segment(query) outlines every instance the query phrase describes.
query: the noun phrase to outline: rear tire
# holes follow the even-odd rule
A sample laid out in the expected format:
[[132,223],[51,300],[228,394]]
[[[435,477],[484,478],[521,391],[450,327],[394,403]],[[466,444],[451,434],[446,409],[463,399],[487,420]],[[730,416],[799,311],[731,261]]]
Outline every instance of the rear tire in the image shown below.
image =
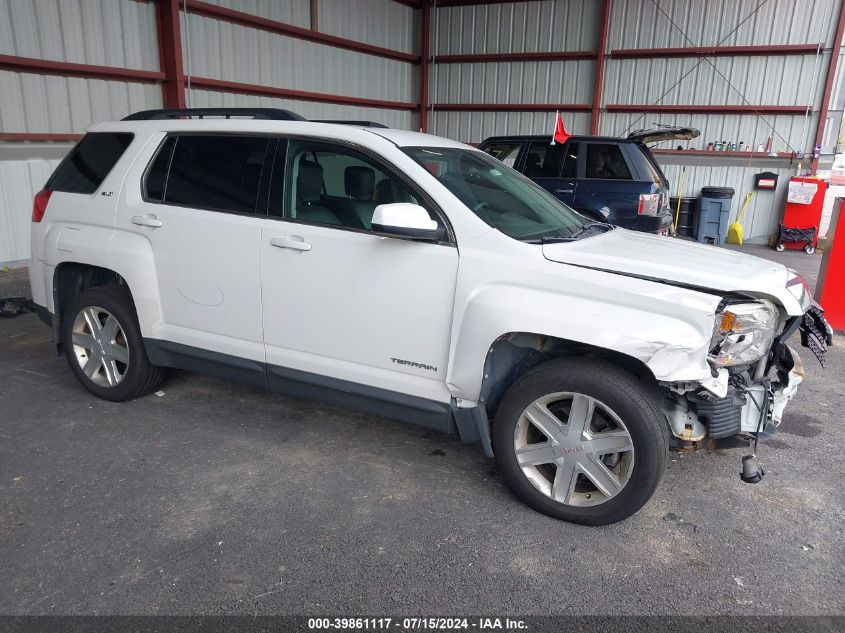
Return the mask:
[[620,521],[632,515],[650,499],[666,467],[669,438],[665,416],[635,377],[607,362],[580,358],[554,360],[541,364],[520,378],[508,389],[498,409],[492,434],[496,460],[503,477],[516,495],[535,510],[562,520],[587,525],[605,525]]
[[65,354],[72,371],[83,386],[97,397],[112,401],[128,401],[146,394],[158,388],[165,376],[165,369],[151,365],[146,355],[133,301],[125,286],[111,285],[96,287],[79,293],[70,301],[64,313],[61,329],[61,336]]

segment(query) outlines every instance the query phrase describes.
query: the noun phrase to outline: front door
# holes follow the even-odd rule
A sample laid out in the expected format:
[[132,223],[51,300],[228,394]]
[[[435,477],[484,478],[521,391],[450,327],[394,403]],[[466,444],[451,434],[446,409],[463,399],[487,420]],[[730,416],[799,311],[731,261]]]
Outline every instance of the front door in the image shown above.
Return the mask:
[[[266,205],[261,206],[258,194],[265,158],[275,146],[275,140],[260,136],[206,135],[172,135],[162,142],[142,180],[142,199],[121,205],[116,228],[143,235],[151,245],[154,257],[162,319],[154,328],[152,345],[177,344],[185,348],[168,346],[167,353],[188,356],[201,352],[208,360],[239,364],[238,358],[258,361],[244,379],[262,382],[264,353],[262,326],[259,247],[261,235],[261,216],[266,217]],[[209,359],[207,352],[218,354]]]
[[[445,382],[459,253],[453,243],[429,243],[376,235],[370,228],[374,207],[389,202],[413,202],[427,207],[432,217],[442,224],[443,220],[415,189],[378,160],[343,144],[290,140],[285,156],[276,156],[270,200],[270,218],[264,221],[261,233],[261,273],[266,353],[270,385],[285,391],[292,383],[302,387],[293,393],[314,394],[313,388],[325,387],[348,395],[351,400],[371,396],[399,404],[396,394],[412,397],[418,405],[433,401],[441,407],[451,401]],[[386,415],[402,416],[385,409]]]

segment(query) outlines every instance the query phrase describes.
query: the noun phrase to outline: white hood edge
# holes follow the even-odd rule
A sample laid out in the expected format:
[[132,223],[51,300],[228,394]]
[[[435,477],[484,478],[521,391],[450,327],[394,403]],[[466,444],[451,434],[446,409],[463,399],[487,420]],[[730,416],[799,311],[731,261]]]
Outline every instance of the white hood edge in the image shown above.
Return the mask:
[[606,233],[573,242],[545,244],[542,253],[549,260],[561,263],[681,284],[725,293],[734,292],[769,298],[780,304],[790,316],[800,316],[805,311],[798,298],[790,292],[786,284],[791,274],[785,266],[761,258],[730,250],[680,239],[670,238],[617,228]]

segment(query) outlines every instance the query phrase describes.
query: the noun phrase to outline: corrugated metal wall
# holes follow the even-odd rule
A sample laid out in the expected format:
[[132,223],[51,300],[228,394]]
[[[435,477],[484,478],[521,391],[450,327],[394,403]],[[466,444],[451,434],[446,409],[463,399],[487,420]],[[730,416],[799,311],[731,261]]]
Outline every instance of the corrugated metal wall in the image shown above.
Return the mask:
[[[710,141],[726,140],[754,149],[772,136],[774,150],[808,155],[812,150],[841,0],[741,2],[733,0],[611,0],[601,110],[609,104],[726,105],[809,106],[814,114],[742,114],[601,113],[599,133],[621,137],[634,130],[657,125],[686,125],[701,129],[701,137],[679,144],[686,149],[704,149]],[[431,44],[434,61],[431,99],[434,104],[495,103],[592,103],[595,61],[436,63],[437,55],[596,50],[598,43],[601,2],[589,0],[544,1],[442,8],[434,11]],[[777,192],[761,192],[754,196],[744,219],[747,237],[763,242],[776,231],[787,181],[801,163],[808,168],[809,159],[738,159],[725,155],[687,156],[659,153],[657,157],[676,191],[681,170],[686,165],[686,195],[697,195],[702,185],[734,186],[738,199],[753,186],[753,175],[764,169],[778,173],[780,184]],[[434,133],[475,143],[495,134],[549,134],[555,113],[436,111],[428,118]],[[783,45],[787,44],[820,44],[820,52],[802,55],[744,56],[709,58],[615,58],[610,53],[616,49]],[[845,69],[838,67],[823,143],[823,155],[834,151],[845,106]],[[588,135],[591,121],[589,113],[563,113],[568,130]]]
[[[111,66],[154,71],[158,70],[155,10],[152,4],[122,0],[0,0],[0,54],[75,63]],[[52,76],[6,71],[0,71],[0,132],[61,133],[81,133],[93,122],[113,120],[139,109],[161,107],[161,88],[150,84]]]
[[0,264],[17,263],[28,259],[30,255],[30,223],[33,195],[41,188],[61,159],[49,159],[36,158],[31,159],[0,161]]
[[[412,64],[333,47],[192,14],[181,14],[184,72],[215,79],[364,98],[408,102],[419,101],[419,69]],[[0,54],[57,61],[160,71],[155,3],[135,0],[0,0]],[[132,111],[162,107],[162,88],[155,84],[0,71],[0,133],[81,133],[94,122],[120,119]],[[62,154],[70,146],[45,143],[0,143],[0,265],[29,257],[29,221],[33,197],[57,162],[56,149]],[[320,0],[317,20],[321,32],[408,53],[419,51],[419,22],[413,9],[389,0]],[[189,106],[256,106],[289,108],[308,118],[338,118],[374,120],[395,128],[418,129],[419,114],[408,110],[382,109],[217,92],[193,88],[185,91]],[[304,28],[311,28],[311,0],[207,0],[212,4]]]
[[419,37],[418,20],[413,8],[397,3],[392,0],[320,0],[318,6],[318,25],[321,32],[378,46],[410,53],[419,52]]
[[[154,4],[127,0],[0,0],[0,54],[65,62],[120,67],[153,71],[159,71]],[[161,88],[153,84],[0,71],[0,133],[81,133],[94,122],[119,119],[132,111],[162,106]],[[29,226],[33,196],[42,186],[70,144],[32,143],[3,143],[0,149],[0,265],[29,258]]]
[[[756,104],[818,107],[841,0],[741,2],[722,0],[612,0],[607,49],[823,43],[821,55],[717,58],[710,62],[697,59],[607,59],[602,107],[611,104]],[[591,103],[596,63],[592,59],[529,62],[436,63],[442,55],[577,51],[594,51],[599,44],[600,2],[596,0],[536,0],[432,9],[430,93],[431,103]],[[419,66],[294,38],[195,14],[182,15],[185,73],[222,80],[357,97],[416,103],[419,99]],[[133,0],[0,0],[0,54],[153,71],[159,70],[155,3]],[[162,106],[162,94],[159,85],[111,80],[72,78],[4,70],[0,72],[0,132],[78,134],[93,122],[120,118],[131,111]],[[701,137],[684,146],[699,148],[712,140],[729,140],[753,146],[774,135],[774,149],[808,152],[814,141],[817,115],[634,114],[602,112],[600,133],[615,134],[656,123],[692,125],[702,130]],[[422,12],[391,0],[319,0],[316,21],[320,32],[413,54],[418,54]],[[53,145],[0,145],[0,232],[0,263],[28,252],[28,241],[20,236],[20,217],[29,218],[31,199],[42,178],[33,165],[56,158]],[[420,120],[417,112],[225,93],[192,87],[186,91],[189,105],[276,106],[291,109],[311,118],[349,118],[374,120],[397,128],[417,129]],[[549,133],[554,115],[549,112],[432,111],[428,124],[431,132],[473,143],[500,133]],[[703,184],[729,184],[744,192],[758,164],[739,165],[729,157],[657,155],[675,185],[681,164],[688,164],[688,191]],[[212,4],[304,28],[312,28],[311,0],[206,0]],[[824,152],[834,149],[845,104],[845,69],[839,64],[824,137]],[[775,193],[770,204],[760,194],[749,213],[750,233],[761,240],[775,225],[780,203]],[[569,130],[588,134],[591,120],[588,112],[563,112]],[[790,174],[797,162],[765,159],[777,173]]]
[[[724,0],[668,1],[612,0],[607,49],[649,48],[799,44],[822,44],[822,53],[796,56],[697,58],[607,59],[602,104],[719,105],[765,104],[810,107],[818,112],[841,0],[796,1],[770,0],[762,4]],[[546,1],[441,8],[433,12],[431,45],[433,58],[431,99],[433,103],[591,103],[596,62],[589,60],[437,64],[437,55],[575,51],[592,51],[597,49],[601,3],[594,0]],[[602,113],[600,134],[619,135],[651,123],[694,125],[703,134],[688,147],[705,147],[708,141],[725,140],[757,145],[773,135],[775,150],[807,152],[812,149],[818,117],[798,115],[719,115]],[[482,112],[434,112],[430,118],[432,132],[475,143],[490,135],[508,133],[544,133],[550,129],[553,113],[522,112],[498,115]],[[841,97],[832,107],[823,152],[833,152],[843,107]],[[590,116],[564,112],[568,129],[577,133],[589,133]],[[833,95],[842,95],[840,70]]]
[[[699,2],[644,2],[640,0],[613,0],[609,26],[608,49],[689,47],[696,46],[753,46],[795,44],[823,44],[820,55],[653,59],[607,59],[603,104],[783,105],[809,107],[818,111],[830,58],[830,48],[834,35],[840,0],[817,0],[813,2],[796,2],[792,0],[769,0],[762,5],[724,0],[710,0]],[[691,125],[700,129],[703,135],[689,144],[690,148],[705,148],[708,142],[722,140],[757,145],[773,135],[775,150],[805,152],[812,150],[818,116],[691,115],[625,114],[606,113],[601,117],[601,133],[616,135],[653,123]],[[834,137],[823,150],[833,152]]]
[[188,95],[191,107],[245,107],[256,106],[288,109],[313,119],[338,119],[375,121],[394,128],[403,129],[418,129],[418,113],[408,111],[341,105],[285,99],[200,90],[189,90]]
[[[589,0],[556,1],[546,0],[538,2],[512,3],[441,8],[433,12],[431,52],[435,60],[430,71],[432,103],[590,103],[592,95],[595,64],[594,60],[532,61],[438,64],[437,57],[441,55],[578,51],[595,51],[598,41],[600,2]],[[512,133],[530,134],[547,132],[551,129],[553,114],[532,112],[495,113],[487,112],[434,112],[428,118],[431,133],[476,143],[489,135]],[[568,129],[575,133],[589,133],[589,113],[564,113]]]
[[[663,171],[671,183],[671,196],[697,197],[703,186],[713,185],[731,187],[735,190],[731,215],[731,222],[737,218],[746,192],[755,192],[741,221],[744,231],[744,239],[749,242],[766,243],[770,235],[777,232],[779,218],[784,205],[789,177],[794,175],[794,168],[786,161],[775,159],[753,159],[729,158],[716,162],[708,157],[657,155]],[[775,173],[779,179],[776,191],[754,191],[754,176],[764,171]]]
[[593,0],[570,0],[564,1],[545,0],[533,2],[492,4],[438,8],[432,18],[432,55],[471,53],[546,52],[596,50],[598,41],[598,26],[600,3]]
[[[208,78],[356,97],[408,102],[415,101],[418,88],[417,70],[411,63],[388,59],[285,36],[183,12],[182,17],[185,73]],[[307,108],[299,114],[312,119],[311,109]]]

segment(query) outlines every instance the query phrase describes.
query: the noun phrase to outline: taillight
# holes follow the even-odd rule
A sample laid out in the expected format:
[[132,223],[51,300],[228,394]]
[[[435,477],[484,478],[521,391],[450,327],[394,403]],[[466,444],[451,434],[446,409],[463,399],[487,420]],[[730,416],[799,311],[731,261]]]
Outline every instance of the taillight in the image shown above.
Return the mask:
[[638,206],[638,215],[654,215],[658,213],[660,206],[660,194],[640,194]]
[[34,200],[32,214],[32,222],[39,223],[43,219],[52,191],[44,189],[40,191],[35,195]]

